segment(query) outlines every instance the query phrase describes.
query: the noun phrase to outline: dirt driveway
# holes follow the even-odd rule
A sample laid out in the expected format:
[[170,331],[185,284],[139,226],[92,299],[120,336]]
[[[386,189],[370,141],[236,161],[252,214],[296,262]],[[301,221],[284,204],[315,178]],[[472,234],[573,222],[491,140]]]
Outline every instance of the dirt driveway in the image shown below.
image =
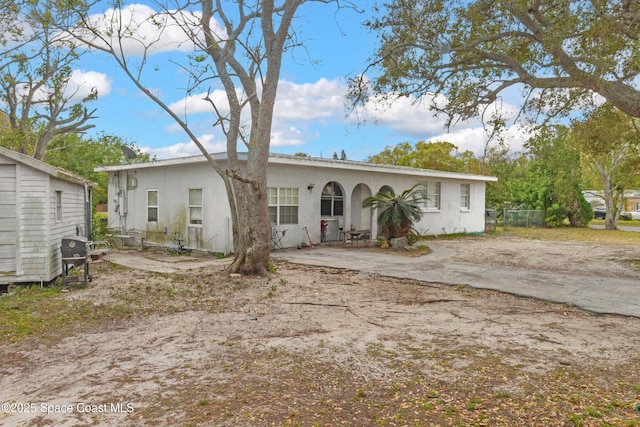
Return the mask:
[[[493,292],[372,276],[351,271],[279,263],[273,278],[228,277],[213,266],[168,274],[102,266],[94,271],[94,280],[87,289],[77,289],[63,296],[79,304],[89,302],[88,316],[64,329],[1,345],[0,387],[4,403],[0,424],[33,426],[126,425],[265,426],[298,425],[396,426],[471,425],[561,425],[640,425],[636,405],[640,404],[640,319],[590,314],[567,306],[530,300]],[[634,259],[640,259],[636,248],[622,248],[619,254],[590,245],[488,238],[439,242],[459,260],[524,264],[538,268],[640,278]],[[489,250],[503,255],[488,259]]]

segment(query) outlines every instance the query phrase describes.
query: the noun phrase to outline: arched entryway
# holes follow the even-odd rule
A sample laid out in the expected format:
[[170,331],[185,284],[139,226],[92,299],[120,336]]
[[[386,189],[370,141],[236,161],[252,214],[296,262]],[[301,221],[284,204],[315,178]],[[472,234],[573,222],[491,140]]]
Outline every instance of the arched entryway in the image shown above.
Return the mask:
[[353,190],[351,196],[351,222],[350,226],[354,229],[359,230],[371,230],[373,213],[370,208],[363,208],[362,205],[363,200],[373,195],[370,187],[365,184],[359,183]]
[[340,231],[344,226],[344,206],[345,200],[343,187],[337,181],[331,181],[324,185],[321,196],[321,220],[325,220],[327,224],[323,240],[330,241],[340,240]]

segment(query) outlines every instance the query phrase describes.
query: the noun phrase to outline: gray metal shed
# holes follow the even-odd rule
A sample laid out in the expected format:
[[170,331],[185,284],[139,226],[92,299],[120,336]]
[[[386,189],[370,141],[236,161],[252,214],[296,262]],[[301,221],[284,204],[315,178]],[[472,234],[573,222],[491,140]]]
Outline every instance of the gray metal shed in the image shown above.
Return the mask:
[[84,178],[67,171],[0,146],[0,285],[31,282],[47,283],[62,274],[62,263],[60,245],[63,237],[81,235],[89,237],[91,222],[91,190],[96,184]]

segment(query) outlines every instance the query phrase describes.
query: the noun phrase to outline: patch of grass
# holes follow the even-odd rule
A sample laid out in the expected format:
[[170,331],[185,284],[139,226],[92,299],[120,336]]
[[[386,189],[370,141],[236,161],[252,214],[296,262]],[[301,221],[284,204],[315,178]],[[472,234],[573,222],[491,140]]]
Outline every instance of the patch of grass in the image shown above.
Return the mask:
[[497,231],[495,235],[509,235],[526,238],[555,241],[570,241],[587,243],[608,244],[640,244],[640,232],[616,230],[610,230],[587,228],[579,228],[561,227],[559,228],[511,228],[506,231]]
[[276,273],[277,269],[277,267],[274,263],[268,262],[267,265],[267,271],[271,273]]
[[[616,224],[619,226],[631,226],[640,227],[640,220],[627,220],[619,219],[618,223]],[[593,219],[590,223],[590,225],[605,225],[605,220],[603,219]]]
[[569,419],[575,427],[580,427],[584,426],[584,422],[579,414],[577,414],[573,413],[569,415]]
[[91,306],[88,302],[72,301],[64,298],[60,287],[54,287],[42,288],[38,286],[18,287],[13,293],[0,297],[0,343],[7,342],[14,342],[29,335],[59,330],[71,323],[88,315],[91,311]]

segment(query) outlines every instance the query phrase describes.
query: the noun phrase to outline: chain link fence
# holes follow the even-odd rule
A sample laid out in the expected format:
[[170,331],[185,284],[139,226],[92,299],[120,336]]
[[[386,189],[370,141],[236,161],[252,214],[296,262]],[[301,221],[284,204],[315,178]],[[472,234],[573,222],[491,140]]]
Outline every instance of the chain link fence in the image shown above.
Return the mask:
[[488,209],[486,210],[485,221],[485,231],[496,231],[497,227],[497,211],[494,209]]
[[545,211],[541,210],[508,210],[504,209],[504,228],[505,230],[511,227],[518,227],[525,228],[536,227],[541,228],[545,226]]

